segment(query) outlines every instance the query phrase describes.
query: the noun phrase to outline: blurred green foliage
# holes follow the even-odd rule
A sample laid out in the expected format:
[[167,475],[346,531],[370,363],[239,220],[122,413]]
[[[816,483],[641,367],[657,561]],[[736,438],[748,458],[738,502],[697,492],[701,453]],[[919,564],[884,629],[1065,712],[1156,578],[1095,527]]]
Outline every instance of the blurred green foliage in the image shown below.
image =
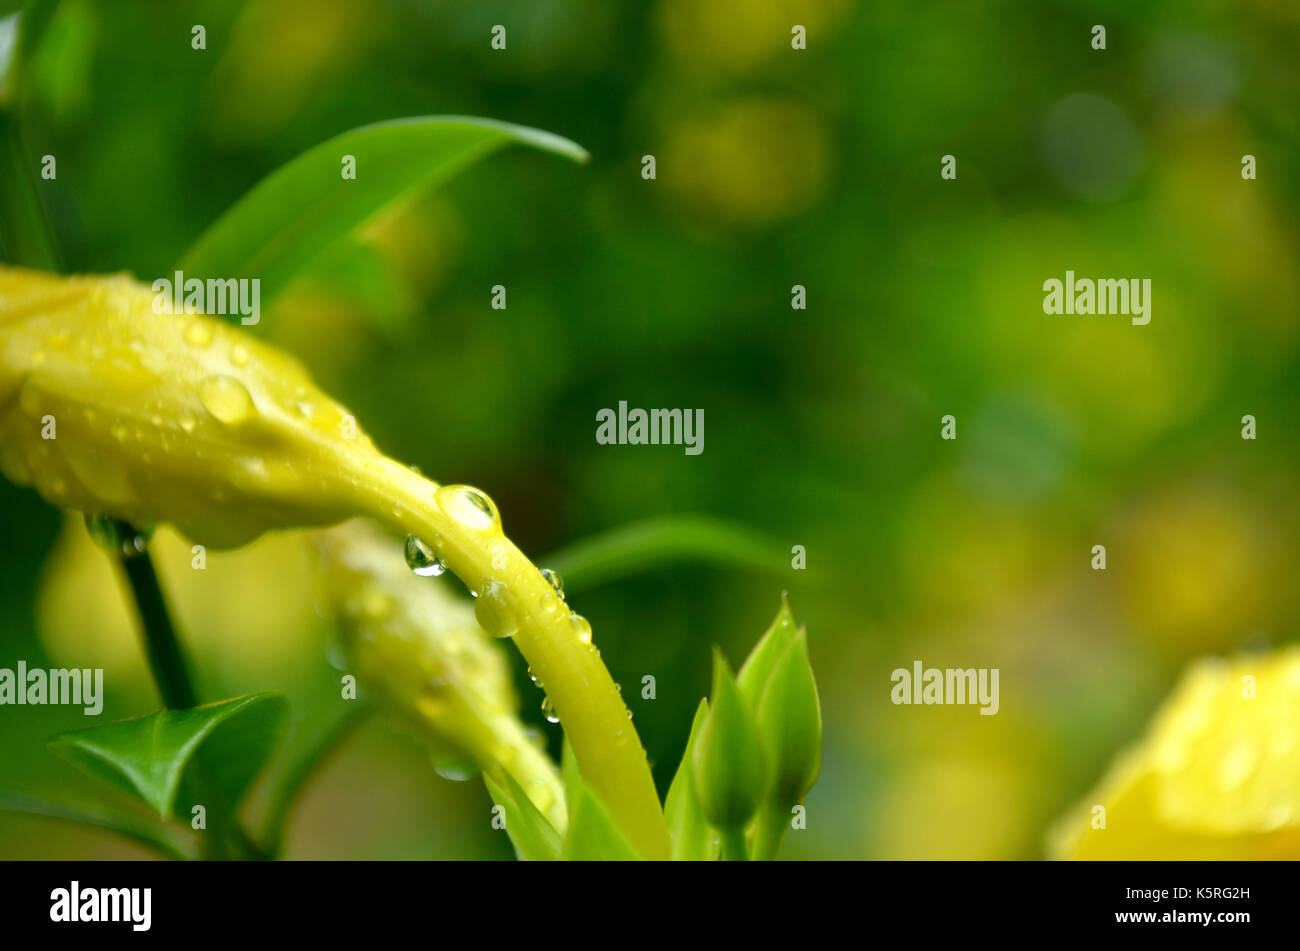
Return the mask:
[[[1045,828],[1140,727],[1190,657],[1297,639],[1297,362],[1300,74],[1293,68],[1300,14],[1292,4],[1200,0],[937,3],[849,0],[500,0],[494,4],[311,0],[151,4],[60,2],[20,105],[31,162],[55,154],[59,177],[42,185],[71,270],[161,276],[202,230],[271,170],[345,129],[410,114],[472,114],[552,130],[591,151],[586,168],[516,151],[496,156],[438,193],[371,222],[283,298],[273,331],[389,452],[441,480],[481,485],[499,503],[508,533],[534,557],[631,521],[680,512],[726,518],[807,552],[807,569],[782,576],[695,564],[614,580],[580,597],[665,790],[709,680],[711,643],[741,657],[786,588],[807,633],[826,725],[822,777],[808,799],[808,829],[786,837],[791,857],[1036,857]],[[511,847],[490,825],[485,790],[436,778],[409,742],[370,722],[351,740],[290,825],[291,857],[506,857]],[[47,661],[35,609],[60,517],[32,494],[0,483],[0,666]],[[336,690],[317,623],[279,629],[297,648],[250,666],[229,659],[272,635],[239,639],[201,654],[210,698],[267,689],[288,693],[296,729],[325,714]],[[50,734],[87,725],[72,709],[0,708],[0,779],[60,789],[81,780],[44,751]],[[1069,268],[1086,275],[1152,278],[1152,324],[1044,316],[1041,284]],[[928,666],[1001,667],[1002,712],[891,706],[889,672],[920,657]],[[619,402],[708,410],[707,452],[596,445],[594,413]],[[0,857],[138,854],[104,836],[56,823],[0,816]],[[110,673],[105,721],[154,709],[148,687],[115,687]],[[241,589],[253,602],[307,598],[267,571]],[[1108,571],[1089,570],[1092,545],[1108,546]],[[789,49],[794,22],[808,26],[808,51]],[[959,440],[938,439],[943,414],[957,416]],[[1107,25],[1108,49],[1090,49],[1091,24]],[[1240,179],[1244,154],[1258,156],[1259,180]],[[942,155],[958,157],[956,181],[939,179]],[[508,287],[508,309],[489,308],[493,284]],[[508,26],[507,50],[488,46],[495,23]],[[792,285],[807,287],[808,310],[790,309]],[[657,156],[657,181],[641,180],[642,155]],[[1258,417],[1259,439],[1239,438],[1246,413]],[[206,25],[207,50],[190,48],[194,23]],[[656,700],[640,699],[645,673],[657,677]]]

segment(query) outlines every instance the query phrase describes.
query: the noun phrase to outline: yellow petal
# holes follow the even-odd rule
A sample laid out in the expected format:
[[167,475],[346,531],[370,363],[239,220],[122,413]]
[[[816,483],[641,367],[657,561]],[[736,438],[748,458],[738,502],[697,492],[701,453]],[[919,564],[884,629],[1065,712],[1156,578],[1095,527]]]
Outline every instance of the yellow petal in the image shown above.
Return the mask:
[[1096,790],[1075,806],[1049,835],[1048,853],[1058,858],[1107,859],[1165,858],[1169,859],[1300,858],[1300,748],[1296,744],[1300,713],[1300,649],[1292,648],[1269,655],[1204,660],[1191,669],[1155,716],[1144,740],[1121,755]]

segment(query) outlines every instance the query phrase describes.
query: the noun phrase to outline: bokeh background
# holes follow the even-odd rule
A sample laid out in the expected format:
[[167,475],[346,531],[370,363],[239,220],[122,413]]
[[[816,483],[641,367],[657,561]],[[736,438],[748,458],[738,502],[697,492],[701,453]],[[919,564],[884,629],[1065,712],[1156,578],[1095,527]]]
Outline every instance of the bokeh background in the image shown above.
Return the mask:
[[[1192,658],[1281,645],[1297,638],[1297,325],[1300,200],[1300,7],[1283,0],[923,3],[906,0],[512,0],[448,2],[320,0],[146,4],[65,0],[38,57],[24,112],[30,151],[58,157],[46,194],[72,270],[163,276],[202,229],[264,175],[316,143],[356,125],[413,114],[475,114],[536,126],[576,139],[593,154],[585,168],[523,149],[497,155],[429,197],[388,214],[321,261],[265,323],[267,335],[298,354],[387,451],[442,481],[475,483],[496,498],[508,533],[533,557],[641,517],[696,512],[729,519],[807,551],[807,570],[766,573],[683,564],[612,583],[575,599],[632,708],[663,790],[680,755],[716,642],[738,663],[775,612],[783,589],[808,630],[825,716],[824,774],[808,800],[808,830],[788,836],[786,858],[1040,858],[1046,829],[1136,736]],[[301,538],[283,534],[210,559],[207,573],[161,570],[209,699],[268,688],[289,693],[296,729],[323,715],[338,693]],[[158,705],[105,559],[32,492],[0,483],[0,664],[108,666],[105,723]],[[304,799],[288,833],[291,858],[508,857],[481,783],[441,779],[415,744],[373,719],[348,741]],[[90,782],[45,751],[45,739],[87,721],[65,707],[0,707],[0,780],[59,790]],[[1153,322],[1044,316],[1041,284],[1070,268],[1080,275],[1153,279]],[[929,666],[1001,668],[1001,711],[891,705],[890,672],[919,658]],[[596,445],[594,412],[617,403],[705,409],[705,451]],[[0,814],[0,858],[143,855],[102,832]],[[518,664],[526,717],[557,740]],[[809,50],[790,50],[793,23],[807,26]],[[1108,571],[1090,570],[1092,545],[1107,545]],[[642,674],[657,675],[658,699],[640,700]],[[508,27],[507,51],[489,49],[492,25]],[[491,310],[489,288],[507,285],[509,308]],[[938,438],[943,414],[958,418],[956,442]],[[1259,439],[1240,439],[1242,415],[1257,416]],[[958,157],[957,180],[940,180],[942,155]],[[657,156],[658,180],[641,179],[641,155]],[[193,23],[206,25],[207,51],[190,49]],[[1258,157],[1258,181],[1240,178],[1245,153]],[[793,284],[807,286],[807,310],[790,309]],[[1104,53],[1089,46],[1094,23],[1108,27]]]

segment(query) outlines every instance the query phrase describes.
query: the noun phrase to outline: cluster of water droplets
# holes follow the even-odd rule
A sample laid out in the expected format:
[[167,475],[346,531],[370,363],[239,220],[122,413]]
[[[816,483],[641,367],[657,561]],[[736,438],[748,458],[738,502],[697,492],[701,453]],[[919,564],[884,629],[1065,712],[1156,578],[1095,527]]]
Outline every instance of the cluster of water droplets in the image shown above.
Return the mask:
[[94,541],[105,550],[124,558],[138,557],[146,552],[148,541],[152,534],[152,529],[139,529],[127,522],[106,516],[87,513],[84,517],[87,530]]
[[[439,486],[435,493],[435,500],[441,509],[463,527],[475,532],[500,532],[500,518],[493,502],[478,489],[463,485]],[[505,580],[488,580],[471,594],[475,600],[475,617],[481,627],[490,634],[499,637],[513,637],[519,630],[519,622],[509,588]],[[592,641],[592,625],[581,615],[570,611],[565,601],[564,581],[554,569],[542,568],[540,574],[552,590],[543,597],[541,608],[545,614],[553,616],[561,615],[574,637],[589,649],[598,653]],[[419,576],[440,576],[446,572],[446,566],[432,545],[416,535],[409,535],[405,543],[404,556],[409,569]],[[541,710],[548,722],[559,723],[559,718],[549,698],[544,697]],[[544,690],[544,686],[529,668],[529,677],[535,685]]]

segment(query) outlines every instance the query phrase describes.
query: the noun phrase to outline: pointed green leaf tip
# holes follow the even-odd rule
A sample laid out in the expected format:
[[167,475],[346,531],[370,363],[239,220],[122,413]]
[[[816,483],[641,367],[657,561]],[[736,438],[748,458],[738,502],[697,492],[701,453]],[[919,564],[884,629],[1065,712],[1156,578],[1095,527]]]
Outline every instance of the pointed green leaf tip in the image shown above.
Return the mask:
[[752,709],[756,709],[762,693],[775,666],[795,638],[797,631],[795,620],[789,605],[787,594],[782,591],[780,608],[774,620],[755,646],[742,666],[737,679],[740,690]]
[[765,752],[753,712],[742,694],[721,653],[715,649],[713,685],[709,714],[700,732],[692,757],[692,773],[697,801],[706,818],[726,834],[742,830],[763,802],[770,780]]
[[484,782],[494,803],[505,811],[505,829],[519,859],[523,861],[553,861],[561,859],[563,846],[560,836],[509,773],[502,768],[483,772]]
[[786,811],[803,800],[819,774],[821,759],[822,722],[818,692],[808,656],[805,632],[801,628],[777,662],[768,679],[757,708],[757,720],[765,748],[771,760],[774,778],[770,796],[775,805]]

